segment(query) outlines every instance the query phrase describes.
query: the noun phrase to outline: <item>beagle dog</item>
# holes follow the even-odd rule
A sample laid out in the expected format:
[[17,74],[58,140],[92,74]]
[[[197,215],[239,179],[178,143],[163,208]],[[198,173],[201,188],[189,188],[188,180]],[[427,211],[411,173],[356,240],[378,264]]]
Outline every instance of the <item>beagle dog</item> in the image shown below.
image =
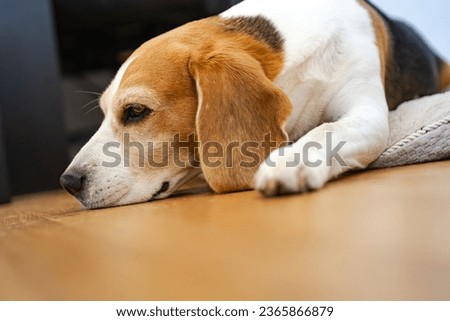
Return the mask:
[[105,118],[98,131],[81,150],[61,178],[62,186],[88,208],[108,207],[165,198],[175,192],[180,185],[201,173],[213,191],[223,193],[255,189],[267,196],[303,192],[320,189],[329,181],[347,171],[365,168],[385,150],[389,133],[388,113],[402,102],[444,91],[450,86],[450,66],[431,50],[420,36],[406,24],[389,18],[367,0],[245,0],[220,15],[189,23],[146,42],[128,58],[99,100]]

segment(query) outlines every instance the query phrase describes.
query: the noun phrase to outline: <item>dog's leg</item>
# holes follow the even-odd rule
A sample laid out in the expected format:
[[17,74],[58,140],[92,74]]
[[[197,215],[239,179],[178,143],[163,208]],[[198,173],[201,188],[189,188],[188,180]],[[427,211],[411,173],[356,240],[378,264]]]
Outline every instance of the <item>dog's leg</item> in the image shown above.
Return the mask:
[[341,91],[333,101],[328,110],[328,118],[336,121],[325,123],[314,129],[290,146],[274,151],[260,167],[255,177],[255,188],[268,196],[309,191],[322,188],[327,181],[349,170],[365,168],[378,157],[386,147],[389,132],[388,117],[388,110],[382,87],[381,85],[371,86],[366,86],[369,94],[354,95],[355,87],[351,86]]

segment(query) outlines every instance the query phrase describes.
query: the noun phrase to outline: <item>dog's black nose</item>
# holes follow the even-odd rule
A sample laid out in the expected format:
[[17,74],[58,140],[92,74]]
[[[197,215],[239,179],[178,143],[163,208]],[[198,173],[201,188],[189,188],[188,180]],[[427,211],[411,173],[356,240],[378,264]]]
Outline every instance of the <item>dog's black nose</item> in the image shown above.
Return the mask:
[[85,176],[81,175],[77,173],[69,172],[70,173],[65,172],[60,178],[60,183],[61,185],[66,191],[75,196],[82,191],[83,187],[83,184],[85,180]]

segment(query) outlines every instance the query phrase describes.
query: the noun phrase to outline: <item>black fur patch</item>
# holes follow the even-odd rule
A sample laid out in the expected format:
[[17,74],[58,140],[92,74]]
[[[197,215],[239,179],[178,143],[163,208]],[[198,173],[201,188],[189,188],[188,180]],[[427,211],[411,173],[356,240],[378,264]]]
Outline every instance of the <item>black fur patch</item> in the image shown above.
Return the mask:
[[152,200],[160,195],[164,193],[169,189],[170,185],[170,183],[166,181],[164,182],[163,182],[161,187],[160,190],[159,190],[152,196]]
[[403,102],[424,96],[434,94],[439,92],[439,78],[442,61],[430,48],[422,37],[412,27],[405,23],[388,17],[369,1],[365,1],[375,9],[385,22],[389,32],[390,42],[390,49],[386,73],[386,95],[390,109],[394,109]]
[[245,33],[253,37],[258,40],[262,41],[268,44],[273,50],[277,52],[283,50],[284,44],[284,40],[281,35],[272,23],[267,19],[261,16],[256,16],[254,17],[241,17],[226,19],[225,22],[225,30],[232,32],[238,32]]

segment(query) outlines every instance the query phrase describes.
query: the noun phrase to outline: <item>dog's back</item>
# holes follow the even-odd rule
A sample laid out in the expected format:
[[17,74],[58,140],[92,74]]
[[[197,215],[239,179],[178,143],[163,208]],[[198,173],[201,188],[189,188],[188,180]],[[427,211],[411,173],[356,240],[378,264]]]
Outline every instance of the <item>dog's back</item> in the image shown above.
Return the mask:
[[394,109],[403,102],[444,91],[450,87],[450,65],[432,51],[425,41],[414,28],[403,22],[390,18],[369,1],[364,1],[375,10],[382,20],[387,32],[388,49],[385,74],[385,85],[387,98],[390,109]]

